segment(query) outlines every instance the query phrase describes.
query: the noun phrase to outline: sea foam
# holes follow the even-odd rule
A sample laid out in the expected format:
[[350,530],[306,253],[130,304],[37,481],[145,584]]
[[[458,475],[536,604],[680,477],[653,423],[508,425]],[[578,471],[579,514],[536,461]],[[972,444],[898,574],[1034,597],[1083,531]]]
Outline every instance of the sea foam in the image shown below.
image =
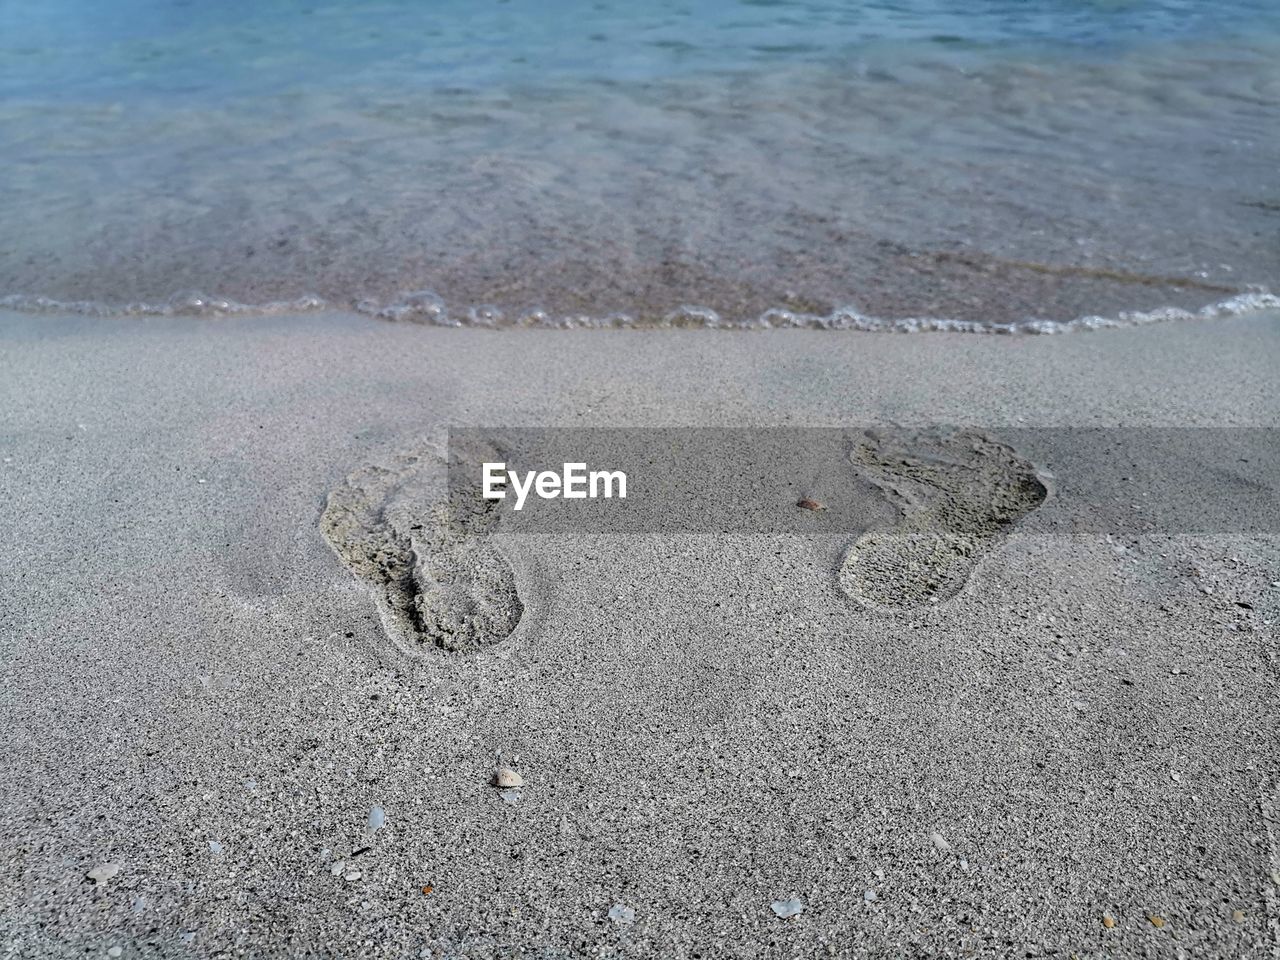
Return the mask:
[[1193,309],[1169,306],[1141,311],[1122,311],[1112,316],[1086,315],[1064,320],[1029,318],[1005,324],[931,316],[890,318],[866,314],[851,306],[842,306],[825,315],[772,308],[753,318],[725,318],[711,308],[689,304],[648,320],[624,313],[558,315],[536,308],[511,313],[489,304],[451,306],[431,290],[417,290],[387,301],[365,298],[353,301],[330,301],[315,295],[254,304],[197,293],[182,293],[164,301],[115,304],[90,300],[66,301],[43,296],[9,295],[0,297],[0,310],[27,313],[105,317],[170,317],[231,318],[350,310],[383,321],[433,326],[486,328],[613,329],[690,328],[720,330],[813,329],[886,333],[924,333],[929,332],[1014,335],[1047,335],[1142,326],[1179,321],[1223,319],[1280,309],[1280,297],[1260,287]]

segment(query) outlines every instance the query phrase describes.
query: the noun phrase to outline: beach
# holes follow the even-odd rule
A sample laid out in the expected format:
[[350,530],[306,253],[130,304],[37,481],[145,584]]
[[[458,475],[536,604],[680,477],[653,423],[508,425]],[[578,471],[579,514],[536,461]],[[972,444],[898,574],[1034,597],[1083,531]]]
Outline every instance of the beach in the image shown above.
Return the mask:
[[0,16],[0,960],[652,958],[656,960],[990,958],[1280,960],[1280,393],[1280,121],[1280,7],[1269,1],[744,0],[334,1],[318,4],[7,0]]
[[[1274,957],[1280,949],[1276,617],[1280,607],[1280,518],[1254,506],[1247,532],[1224,521],[1221,501],[1151,531],[1120,521],[1061,531],[1009,522],[964,569],[957,591],[934,602],[867,609],[847,589],[848,532],[497,533],[519,601],[518,623],[466,651],[395,643],[377,591],[351,564],[340,524],[323,524],[336,499],[409,451],[420,457],[451,428],[877,427],[902,444],[934,424],[957,424],[1033,461],[1048,494],[1032,518],[1060,503],[1053,433],[1034,454],[1010,439],[1041,428],[1277,428],[1280,312],[1054,336],[820,331],[446,329],[339,312],[217,318],[0,314],[0,480],[4,787],[0,801],[0,937],[7,957],[786,957],[839,956]],[[874,479],[844,492],[877,529],[910,515]],[[1208,458],[1188,472],[1211,483],[1238,476],[1274,500],[1275,479]],[[518,790],[492,785],[498,768],[519,773]]]

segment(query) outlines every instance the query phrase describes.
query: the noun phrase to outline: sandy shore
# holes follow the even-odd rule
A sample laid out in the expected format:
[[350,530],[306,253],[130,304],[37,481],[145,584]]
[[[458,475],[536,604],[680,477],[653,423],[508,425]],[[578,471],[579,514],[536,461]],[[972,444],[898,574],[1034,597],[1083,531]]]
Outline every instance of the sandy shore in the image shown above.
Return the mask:
[[[452,426],[803,426],[968,424],[992,434],[1038,427],[1280,427],[1280,315],[1046,338],[784,332],[444,330],[333,316],[138,321],[0,315],[0,521],[0,636],[5,787],[0,797],[0,936],[6,957],[351,957],[1274,956],[1280,952],[1277,691],[1280,537],[1218,530],[1052,534],[1019,527],[986,545],[956,596],[874,613],[854,603],[838,573],[849,538],[830,535],[518,535],[504,545],[522,609],[517,626],[475,652],[399,651],[369,587],[327,542],[320,523],[331,493]],[[873,478],[850,496],[877,523],[893,523],[895,505]],[[496,765],[517,769],[525,787],[505,795],[487,782]],[[804,912],[781,920],[770,904],[795,898]]]

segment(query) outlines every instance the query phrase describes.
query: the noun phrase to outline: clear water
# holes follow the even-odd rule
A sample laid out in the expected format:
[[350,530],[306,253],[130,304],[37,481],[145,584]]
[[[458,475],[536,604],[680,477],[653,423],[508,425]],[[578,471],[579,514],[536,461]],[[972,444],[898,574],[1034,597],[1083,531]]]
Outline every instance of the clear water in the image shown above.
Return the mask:
[[542,85],[650,81],[694,71],[755,69],[864,56],[877,47],[916,47],[915,55],[927,55],[928,48],[984,50],[1017,49],[1108,51],[1159,40],[1243,37],[1280,22],[1280,7],[1268,0],[1229,0],[1224,5],[1187,0],[1089,2],[1085,0],[896,0],[872,3],[777,0],[682,0],[638,3],[619,0],[534,0],[271,3],[241,0],[210,3],[145,0],[7,0],[0,8],[0,94],[71,101],[110,98],[223,101],[227,98],[393,84],[426,93],[443,89],[499,90]]
[[943,318],[973,326],[1202,305],[1275,283],[1280,261],[1280,4],[1268,1],[897,0],[873,3],[766,0],[663,2],[342,2],[322,3],[0,0],[0,293],[12,307],[88,300],[94,309],[193,310],[287,301],[291,309],[318,302],[422,320],[628,318],[693,323],[779,318]]

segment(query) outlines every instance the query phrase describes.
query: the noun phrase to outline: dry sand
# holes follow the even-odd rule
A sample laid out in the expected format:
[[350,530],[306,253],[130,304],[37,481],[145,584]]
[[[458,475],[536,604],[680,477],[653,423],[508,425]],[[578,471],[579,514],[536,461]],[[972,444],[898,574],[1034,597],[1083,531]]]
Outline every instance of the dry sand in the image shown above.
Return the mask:
[[[1000,435],[1036,427],[1280,426],[1280,315],[1043,338],[790,332],[451,330],[392,325],[349,316],[143,321],[0,315],[0,522],[0,629],[4,786],[0,799],[0,931],[5,957],[789,957],[838,956],[1271,957],[1278,956],[1277,681],[1280,544],[1276,515],[1256,516],[1248,534],[1204,524],[1057,534],[1019,526],[985,546],[954,597],[870,612],[846,595],[845,536],[784,534],[510,535],[501,544],[521,606],[515,630],[469,651],[401,650],[389,637],[368,580],[355,576],[321,532],[328,495],[452,426],[802,426],[966,424]],[[871,476],[852,498],[886,524],[900,507]],[[497,765],[518,770],[524,787],[504,794],[488,783]],[[1192,476],[1240,478],[1243,467],[1205,461]],[[804,911],[783,920],[770,904],[795,899]],[[1247,483],[1274,496],[1274,474]],[[1053,465],[1053,440],[1034,459]]]

